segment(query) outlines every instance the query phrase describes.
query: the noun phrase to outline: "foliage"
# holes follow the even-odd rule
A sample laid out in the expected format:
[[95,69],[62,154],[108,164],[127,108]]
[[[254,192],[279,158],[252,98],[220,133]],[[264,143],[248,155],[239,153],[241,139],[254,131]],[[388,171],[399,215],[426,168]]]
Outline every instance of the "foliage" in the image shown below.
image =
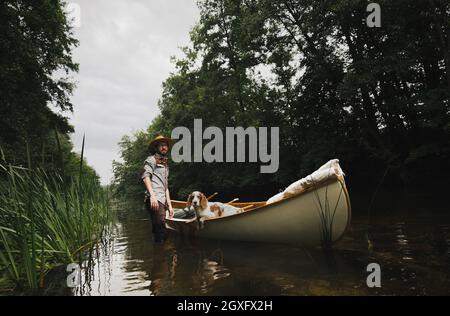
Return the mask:
[[32,160],[42,157],[42,151],[49,155],[56,153],[56,148],[50,144],[54,138],[49,132],[57,129],[62,135],[73,131],[73,127],[69,125],[67,118],[62,115],[65,111],[72,111],[73,107],[69,98],[74,86],[69,77],[70,73],[78,70],[78,65],[72,61],[71,49],[77,45],[63,10],[64,2],[57,0],[32,1],[24,0],[4,0],[0,4],[0,147],[4,152],[6,159],[15,165],[26,165],[27,159],[25,143],[29,141]]
[[4,161],[0,163],[0,171],[2,175],[0,183],[0,272],[5,279],[13,282],[15,287],[23,287],[35,288],[44,286],[44,277],[49,270],[58,265],[82,261],[81,250],[101,239],[112,220],[112,214],[109,202],[109,192],[100,186],[97,178],[84,172],[83,166],[79,166],[79,172],[78,176],[68,181],[56,173],[49,173],[39,168],[34,169],[8,165]]
[[280,169],[275,175],[260,175],[256,164],[172,164],[171,181],[172,193],[183,200],[187,192],[196,189],[211,193],[218,190],[223,196],[267,197],[296,179],[310,173],[328,159],[339,157],[349,177],[350,185],[375,183],[389,165],[391,185],[404,186],[431,179],[438,182],[440,175],[449,174],[450,122],[449,6],[447,1],[378,1],[382,9],[382,28],[369,28],[365,22],[367,1],[357,0],[318,1],[306,0],[205,0],[199,2],[200,20],[191,33],[191,46],[184,48],[185,57],[175,61],[177,69],[164,83],[164,90],[159,105],[162,112],[145,133],[140,133],[122,143],[122,153],[126,158],[123,163],[116,164],[116,170],[133,172],[116,172],[116,185],[129,191],[143,190],[142,184],[135,180],[146,153],[142,141],[159,130],[169,135],[173,128],[180,126],[192,127],[195,118],[202,118],[205,126],[269,126],[280,126]]

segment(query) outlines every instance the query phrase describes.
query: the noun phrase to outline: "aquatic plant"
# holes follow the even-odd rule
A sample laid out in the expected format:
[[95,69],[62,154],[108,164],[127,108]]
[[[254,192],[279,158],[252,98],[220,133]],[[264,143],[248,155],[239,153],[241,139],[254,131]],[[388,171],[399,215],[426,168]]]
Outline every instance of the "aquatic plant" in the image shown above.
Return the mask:
[[315,203],[320,219],[321,227],[321,242],[322,248],[327,249],[331,249],[333,242],[333,228],[334,220],[336,212],[338,206],[343,192],[343,189],[341,185],[338,198],[335,205],[330,205],[330,202],[328,198],[328,191],[329,183],[326,184],[324,196],[322,198],[319,194],[318,187],[318,183],[311,177],[313,185],[313,190],[315,197]]
[[[111,222],[113,217],[109,201],[109,192],[99,184],[97,178],[83,177],[83,157],[82,157],[78,175],[69,179],[65,176],[63,164],[61,173],[50,173],[40,168],[33,168],[29,158],[27,167],[13,166],[0,159],[0,271],[1,287],[9,286],[35,289],[44,285],[44,277],[49,270],[56,266],[82,260],[81,252],[101,238]],[[82,156],[84,151],[84,140],[83,138]]]

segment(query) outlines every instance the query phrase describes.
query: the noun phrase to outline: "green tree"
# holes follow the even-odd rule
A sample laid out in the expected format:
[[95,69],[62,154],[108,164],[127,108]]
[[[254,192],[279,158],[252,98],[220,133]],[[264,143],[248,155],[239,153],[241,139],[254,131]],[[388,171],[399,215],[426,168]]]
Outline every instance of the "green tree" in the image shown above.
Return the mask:
[[0,3],[0,144],[8,160],[17,164],[26,164],[26,142],[30,144],[33,155],[33,160],[38,160],[50,131],[56,129],[63,134],[72,132],[73,128],[62,114],[66,111],[72,111],[73,107],[69,98],[73,88],[73,83],[68,79],[69,73],[78,70],[78,65],[72,61],[71,50],[76,45],[78,41],[74,38],[65,14],[63,10],[64,2],[56,0],[33,1],[29,0],[5,0]]
[[[295,180],[308,174],[328,159],[339,157],[353,184],[377,182],[385,169],[390,168],[390,183],[397,186],[419,183],[425,179],[442,180],[438,176],[450,173],[450,169],[445,162],[450,156],[449,59],[449,4],[442,0],[418,1],[379,1],[382,9],[382,28],[370,28],[365,24],[367,1],[357,0],[315,1],[309,0],[205,0],[199,2],[200,20],[191,33],[192,46],[184,49],[185,57],[175,61],[177,69],[163,84],[164,90],[159,105],[162,114],[150,125],[146,135],[159,131],[169,134],[177,125],[192,128],[194,118],[201,118],[206,126],[280,126],[281,148],[281,166],[276,175],[260,175],[256,164],[178,164],[171,166],[172,189],[180,198],[193,189],[209,192],[218,191],[229,198],[238,195],[266,197]],[[139,164],[137,155],[124,162],[123,169],[133,162]],[[132,148],[142,138],[128,139],[127,148]],[[117,181],[123,186],[131,184],[122,178]]]

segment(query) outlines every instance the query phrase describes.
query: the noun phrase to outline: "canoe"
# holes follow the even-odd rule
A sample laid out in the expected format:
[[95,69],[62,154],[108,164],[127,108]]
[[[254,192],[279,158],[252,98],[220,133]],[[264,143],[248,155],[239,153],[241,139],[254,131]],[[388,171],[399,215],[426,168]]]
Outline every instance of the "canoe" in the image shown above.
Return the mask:
[[[229,216],[205,220],[205,225],[203,229],[198,230],[195,219],[184,219],[166,218],[166,227],[180,234],[204,238],[227,240],[292,244],[307,246],[319,246],[326,242],[333,243],[339,240],[350,226],[351,216],[351,207],[349,195],[344,180],[338,178],[286,199],[267,205],[265,201],[261,202],[230,203],[234,206],[247,209],[242,213]],[[173,208],[184,208],[187,202],[173,201]]]

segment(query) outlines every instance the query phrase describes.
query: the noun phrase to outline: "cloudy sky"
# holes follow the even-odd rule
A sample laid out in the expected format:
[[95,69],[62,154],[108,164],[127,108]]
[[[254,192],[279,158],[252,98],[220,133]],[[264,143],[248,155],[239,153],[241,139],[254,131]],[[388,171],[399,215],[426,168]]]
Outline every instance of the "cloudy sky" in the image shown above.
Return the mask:
[[73,96],[74,112],[70,117],[75,129],[72,139],[76,151],[80,152],[82,137],[86,133],[86,142],[85,153],[88,163],[96,169],[105,185],[112,179],[112,160],[119,160],[118,142],[123,135],[130,135],[136,131],[145,129],[158,113],[157,102],[161,95],[163,82],[174,68],[170,61],[171,56],[182,56],[179,47],[189,44],[189,32],[198,19],[199,13],[194,0],[74,0],[70,2],[78,5],[81,10],[81,26],[75,28],[75,34],[81,43],[74,51],[74,60],[80,64],[80,72],[74,76],[77,86]]

